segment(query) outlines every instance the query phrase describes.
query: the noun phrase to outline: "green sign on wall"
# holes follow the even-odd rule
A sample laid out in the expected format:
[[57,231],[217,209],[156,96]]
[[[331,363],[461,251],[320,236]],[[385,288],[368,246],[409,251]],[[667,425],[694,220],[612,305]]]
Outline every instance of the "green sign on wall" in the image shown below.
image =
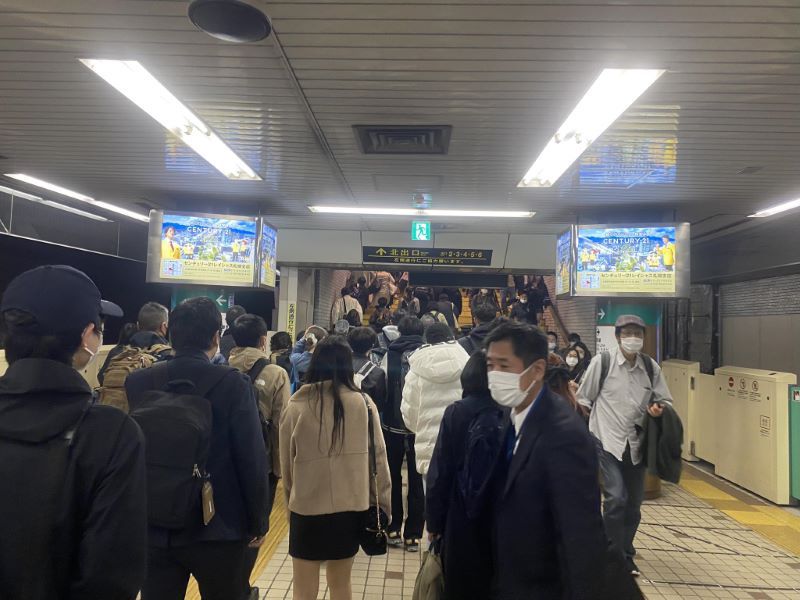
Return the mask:
[[662,316],[662,305],[659,303],[655,304],[645,303],[623,302],[611,300],[597,302],[597,325],[606,325],[613,326],[618,318],[622,315],[633,314],[641,317],[647,325],[660,325]]
[[411,236],[412,241],[431,241],[431,223],[427,221],[412,221]]
[[176,286],[173,288],[172,301],[172,309],[185,300],[198,297],[206,297],[212,299],[222,313],[226,312],[230,306],[234,305],[234,293],[223,288],[215,288],[188,286]]

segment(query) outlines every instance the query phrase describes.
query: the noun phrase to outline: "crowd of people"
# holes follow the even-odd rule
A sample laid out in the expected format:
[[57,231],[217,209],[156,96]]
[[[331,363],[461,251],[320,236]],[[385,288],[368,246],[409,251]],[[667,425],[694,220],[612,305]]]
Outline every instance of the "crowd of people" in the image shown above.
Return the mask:
[[[0,597],[11,599],[77,598],[182,600],[191,574],[205,600],[249,600],[260,593],[248,583],[281,481],[289,513],[289,548],[294,570],[294,599],[317,599],[322,566],[332,600],[350,599],[353,560],[363,542],[365,522],[377,514],[389,546],[412,553],[429,543],[443,554],[445,596],[450,599],[638,599],[634,542],[641,515],[647,444],[640,435],[645,419],[672,418],[671,399],[658,365],[642,352],[645,327],[640,318],[628,314],[617,322],[618,349],[593,357],[575,333],[562,348],[556,335],[537,328],[537,308],[525,309],[535,288],[521,289],[508,317],[501,314],[504,301],[489,290],[476,290],[470,300],[474,324],[463,336],[456,327],[461,302],[456,290],[412,290],[400,280],[356,278],[355,288],[344,288],[332,312],[332,328],[311,325],[294,340],[284,331],[270,336],[264,319],[233,306],[224,318],[208,298],[187,299],[171,311],[153,302],[141,308],[135,329],[127,326],[104,366],[100,392],[94,394],[79,372],[99,354],[105,319],[123,317],[120,307],[102,300],[99,290],[86,275],[70,267],[46,266],[22,274],[5,290],[0,308],[8,371],[0,380],[0,475],[11,493],[0,495]],[[361,321],[372,301],[376,309],[367,327]]]

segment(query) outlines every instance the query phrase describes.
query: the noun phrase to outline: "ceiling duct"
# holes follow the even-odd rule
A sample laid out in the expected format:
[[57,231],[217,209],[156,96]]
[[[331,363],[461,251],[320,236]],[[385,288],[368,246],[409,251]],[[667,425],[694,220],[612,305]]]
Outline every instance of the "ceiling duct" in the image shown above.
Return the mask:
[[353,128],[361,151],[365,154],[410,155],[443,155],[448,153],[452,127],[448,125],[435,126],[423,125],[354,125]]

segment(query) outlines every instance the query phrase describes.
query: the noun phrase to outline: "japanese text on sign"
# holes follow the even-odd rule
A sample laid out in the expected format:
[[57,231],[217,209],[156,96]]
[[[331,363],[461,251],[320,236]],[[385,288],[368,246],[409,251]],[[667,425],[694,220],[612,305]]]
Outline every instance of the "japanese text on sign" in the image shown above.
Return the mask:
[[489,249],[462,249],[440,248],[413,248],[382,246],[366,246],[362,248],[364,263],[419,265],[466,266],[490,266],[493,251]]

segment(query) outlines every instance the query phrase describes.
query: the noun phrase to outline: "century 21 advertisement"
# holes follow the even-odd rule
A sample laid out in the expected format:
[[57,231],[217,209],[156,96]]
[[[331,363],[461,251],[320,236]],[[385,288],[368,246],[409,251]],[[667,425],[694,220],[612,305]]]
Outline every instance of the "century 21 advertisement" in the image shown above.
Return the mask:
[[626,227],[604,228],[580,227],[578,231],[577,254],[577,292],[610,293],[626,292],[637,293],[676,293],[676,264],[680,258],[676,252],[676,227]]
[[265,223],[262,224],[260,258],[260,267],[259,285],[274,288],[276,284],[277,274],[276,254],[277,244],[277,234],[276,230]]
[[559,236],[557,243],[557,253],[556,292],[557,296],[571,293],[570,285],[571,271],[572,228]]
[[257,235],[257,224],[255,220],[241,220],[199,216],[163,214],[159,276],[167,280],[203,281],[211,283],[252,285],[254,280],[255,259]]

